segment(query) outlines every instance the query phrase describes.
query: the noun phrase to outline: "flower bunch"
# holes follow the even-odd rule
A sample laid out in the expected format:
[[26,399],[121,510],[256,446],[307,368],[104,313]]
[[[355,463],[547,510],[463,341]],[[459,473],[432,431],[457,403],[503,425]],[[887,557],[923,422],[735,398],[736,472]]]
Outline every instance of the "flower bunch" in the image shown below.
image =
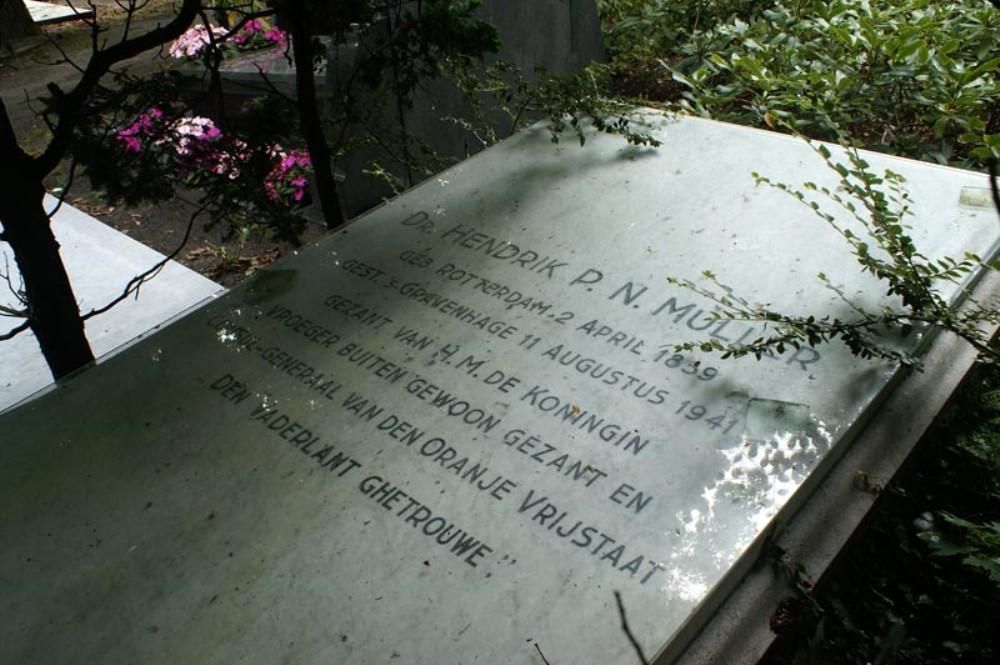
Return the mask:
[[229,32],[224,28],[212,25],[198,24],[188,29],[170,45],[169,50],[170,55],[175,58],[196,58],[206,51],[213,43],[218,44]]
[[239,51],[247,51],[276,45],[280,49],[284,49],[287,43],[287,33],[279,28],[257,19],[251,19],[230,39]]
[[186,58],[191,59],[201,56],[213,43],[221,48],[238,52],[260,49],[275,45],[284,50],[287,44],[287,33],[279,28],[257,19],[250,19],[240,29],[230,36],[228,30],[220,26],[200,24],[189,29],[174,41],[169,48],[169,52],[172,57],[181,59]]
[[204,160],[201,164],[209,173],[219,176],[224,176],[229,180],[235,180],[240,177],[244,166],[253,155],[247,143],[236,137],[228,137],[228,144],[224,150],[218,150],[211,152],[208,159]]
[[[186,183],[197,186],[215,186],[220,176],[229,181],[236,181],[243,175],[256,169],[259,177],[268,164],[272,165],[263,180],[263,192],[270,201],[291,207],[303,201],[309,184],[309,171],[311,163],[308,153],[300,150],[287,151],[276,142],[254,149],[237,136],[223,132],[213,121],[205,117],[189,116],[171,119],[159,107],[152,107],[139,115],[136,121],[116,133],[116,137],[126,151],[131,153],[152,152],[154,159],[166,160],[180,167],[187,173]],[[251,163],[258,165],[251,169]]]
[[[222,132],[210,119],[202,117],[183,117],[170,124],[170,138],[174,144],[177,153],[180,157],[189,159],[199,163],[204,160],[206,150],[205,143],[214,142],[222,136]],[[208,151],[214,150],[213,145]]]
[[165,117],[161,109],[155,106],[139,115],[137,120],[127,127],[117,132],[117,139],[123,143],[126,151],[138,153],[142,151],[142,138],[160,137],[164,134]]
[[125,151],[138,153],[153,147],[163,149],[168,146],[179,162],[201,164],[215,159],[215,153],[219,152],[223,133],[209,118],[186,116],[174,120],[167,117],[159,107],[152,107],[140,115],[132,124],[116,133],[116,138],[123,144]]
[[271,154],[279,160],[265,179],[264,186],[269,199],[286,203],[301,202],[305,195],[309,182],[308,178],[311,161],[308,152],[293,149],[286,153],[279,145],[275,144],[272,149]]

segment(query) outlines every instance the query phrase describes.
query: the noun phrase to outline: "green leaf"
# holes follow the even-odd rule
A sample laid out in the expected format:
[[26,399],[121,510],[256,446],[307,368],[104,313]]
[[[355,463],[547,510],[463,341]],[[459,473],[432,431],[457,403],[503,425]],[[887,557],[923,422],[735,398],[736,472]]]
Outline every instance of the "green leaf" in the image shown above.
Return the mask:
[[934,137],[938,139],[942,138],[947,130],[951,122],[951,118],[947,116],[942,115],[932,124],[932,132]]

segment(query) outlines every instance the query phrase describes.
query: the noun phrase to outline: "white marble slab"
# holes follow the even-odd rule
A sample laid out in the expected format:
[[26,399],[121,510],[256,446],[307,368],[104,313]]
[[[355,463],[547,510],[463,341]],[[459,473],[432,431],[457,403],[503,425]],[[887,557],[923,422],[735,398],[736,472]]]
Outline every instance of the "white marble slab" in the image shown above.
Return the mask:
[[[664,121],[659,151],[631,148],[611,136],[553,145],[539,126],[477,156],[367,215],[345,230],[41,399],[0,419],[0,529],[10,544],[0,549],[0,578],[9,581],[0,615],[0,662],[399,663],[635,663],[636,655],[622,632],[613,592],[620,591],[634,633],[648,655],[659,653],[724,582],[726,574],[809,487],[886,393],[894,372],[829,347],[759,362],[676,355],[670,345],[706,334],[741,340],[748,327],[705,320],[710,304],[667,283],[667,276],[695,278],[704,269],[785,311],[835,312],[841,306],[814,276],[821,271],[865,303],[880,303],[880,286],[862,276],[838,236],[787,196],[753,184],[751,170],[790,183],[833,180],[809,147],[794,139],[702,120]],[[914,196],[914,239],[930,255],[992,254],[999,234],[994,210],[960,203],[961,194],[988,186],[982,175],[873,155],[872,165],[904,173]]]
[[58,4],[33,0],[23,0],[35,24],[42,25],[94,17],[94,10],[81,1],[73,4]]
[[[53,227],[82,312],[99,308],[121,294],[130,279],[154,266],[164,256],[67,204],[62,204],[53,219]],[[96,357],[103,356],[222,291],[222,286],[171,260],[159,275],[142,287],[137,297],[130,297],[107,312],[86,321],[86,332]],[[53,383],[52,377],[30,330],[0,344],[0,408],[1,412]],[[10,269],[13,285],[20,286],[12,252],[5,243],[0,242],[0,266],[5,274]],[[0,281],[0,303],[12,307],[19,306],[6,284]],[[0,320],[0,333],[11,330],[20,320],[5,318]],[[46,196],[45,208],[52,211],[57,203],[56,197]]]

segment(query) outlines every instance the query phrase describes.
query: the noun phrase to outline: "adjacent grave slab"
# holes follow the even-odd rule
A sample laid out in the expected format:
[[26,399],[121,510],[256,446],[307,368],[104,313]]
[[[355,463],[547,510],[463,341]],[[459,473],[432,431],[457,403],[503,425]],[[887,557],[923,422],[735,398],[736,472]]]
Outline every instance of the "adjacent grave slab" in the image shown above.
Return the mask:
[[45,2],[40,2],[36,0],[23,0],[34,22],[40,25],[51,24],[94,17],[94,10],[90,7],[81,7]]
[[[733,567],[753,554],[770,525],[800,503],[888,393],[897,377],[893,370],[826,347],[762,361],[727,361],[674,352],[671,344],[710,335],[736,341],[755,334],[750,325],[711,320],[711,304],[666,282],[666,276],[695,277],[704,269],[785,311],[835,313],[846,307],[814,277],[820,270],[862,303],[877,305],[882,288],[859,272],[840,238],[792,198],[753,184],[751,170],[791,184],[834,181],[810,147],[792,138],[695,119],[663,121],[661,150],[636,149],[601,134],[585,146],[552,144],[539,126],[429,181],[330,238],[44,397],[0,418],[0,528],[11,544],[0,550],[0,577],[6,581],[0,660],[15,662],[349,662],[353,663],[636,662],[622,631],[613,593],[620,590],[633,631],[647,653],[670,658],[723,588]],[[977,204],[985,176],[873,155],[872,165],[904,173],[914,198],[914,241],[930,255],[994,254],[999,234],[994,210]]]
[[[528,80],[536,79],[535,66],[541,66],[553,73],[564,73],[581,69],[594,61],[606,59],[596,0],[535,0],[516,4],[505,0],[486,0],[477,14],[498,28],[502,43],[497,58],[516,65]],[[472,128],[479,124],[476,115],[451,83],[441,80],[424,80],[409,100],[402,116],[381,130],[380,141],[398,150],[407,144],[408,159],[424,163],[420,146],[430,146],[438,156],[447,160],[458,160],[483,149],[482,138]],[[350,218],[370,209],[392,195],[393,191],[383,176],[370,173],[373,161],[388,170],[407,187],[424,178],[419,169],[404,169],[396,156],[390,156],[383,150],[363,146],[354,148],[336,159],[337,168],[348,176],[340,190],[340,197],[346,216]],[[331,51],[331,61],[336,65],[328,69],[327,91],[335,91],[348,84],[357,110],[375,102],[376,109],[384,104],[362,83],[357,70],[366,50],[381,50],[379,30],[359,34],[360,44],[353,43]],[[500,136],[509,135],[512,119],[505,113],[495,109],[487,112],[486,120]],[[444,118],[463,118],[472,124],[468,128]],[[377,113],[393,113],[391,104]],[[396,75],[387,70],[384,74],[387,81]],[[353,129],[363,135],[367,130],[359,126]]]
[[[242,105],[256,96],[275,91],[294,97],[296,93],[295,69],[290,48],[280,48],[275,45],[264,48],[235,53],[224,58],[219,67],[221,89],[225,96],[227,105],[226,111],[235,117],[242,111]],[[182,70],[187,74],[198,78],[203,90],[210,90],[212,85],[209,73],[203,66],[183,65]],[[327,81],[326,64],[316,69],[313,76],[319,97],[324,97]],[[315,38],[329,48],[333,39],[325,36]]]
[[600,26],[600,18],[595,0],[539,0],[529,3],[513,3],[502,0],[486,0],[480,14],[498,27],[503,43],[500,57],[514,63],[530,77],[535,66],[540,65],[553,72],[563,73],[584,67],[594,61],[603,61],[606,56]]
[[[145,271],[165,257],[67,204],[63,204],[53,218],[53,227],[78,300],[83,311],[99,308],[120,294],[130,279]],[[95,355],[101,357],[220,292],[223,287],[175,262],[168,262],[159,275],[142,287],[138,297],[130,298],[86,323],[86,331]],[[0,364],[4,369],[0,384],[0,412],[52,384],[52,377],[30,331],[0,344]],[[0,243],[0,261],[5,273],[10,269],[14,286],[19,283],[12,253],[5,243]],[[0,282],[0,304],[16,306],[14,295]],[[58,199],[46,195],[45,206],[50,210],[55,208]],[[11,328],[6,320],[0,320],[0,333]]]

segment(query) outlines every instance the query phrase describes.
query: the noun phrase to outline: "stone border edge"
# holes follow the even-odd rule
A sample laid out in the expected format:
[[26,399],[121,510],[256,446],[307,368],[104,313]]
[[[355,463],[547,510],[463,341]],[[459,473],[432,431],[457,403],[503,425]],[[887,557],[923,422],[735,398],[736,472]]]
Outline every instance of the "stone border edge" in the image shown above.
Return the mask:
[[[952,336],[937,335],[924,355],[925,371],[909,373],[882,404],[874,415],[781,532],[768,541],[783,550],[795,564],[801,564],[812,583],[819,582],[871,512],[879,494],[858,486],[859,471],[887,484],[903,466],[973,366],[976,354],[968,344]],[[730,665],[753,665],[760,660],[777,637],[770,627],[770,619],[780,602],[795,593],[792,586],[770,559],[768,549],[761,547],[748,565],[749,569],[679,656],[672,659],[677,650],[668,648],[652,661],[658,665],[705,665],[723,663]],[[973,289],[973,295],[983,301],[1000,291],[1000,273],[989,271]],[[676,637],[683,642],[683,633]]]

